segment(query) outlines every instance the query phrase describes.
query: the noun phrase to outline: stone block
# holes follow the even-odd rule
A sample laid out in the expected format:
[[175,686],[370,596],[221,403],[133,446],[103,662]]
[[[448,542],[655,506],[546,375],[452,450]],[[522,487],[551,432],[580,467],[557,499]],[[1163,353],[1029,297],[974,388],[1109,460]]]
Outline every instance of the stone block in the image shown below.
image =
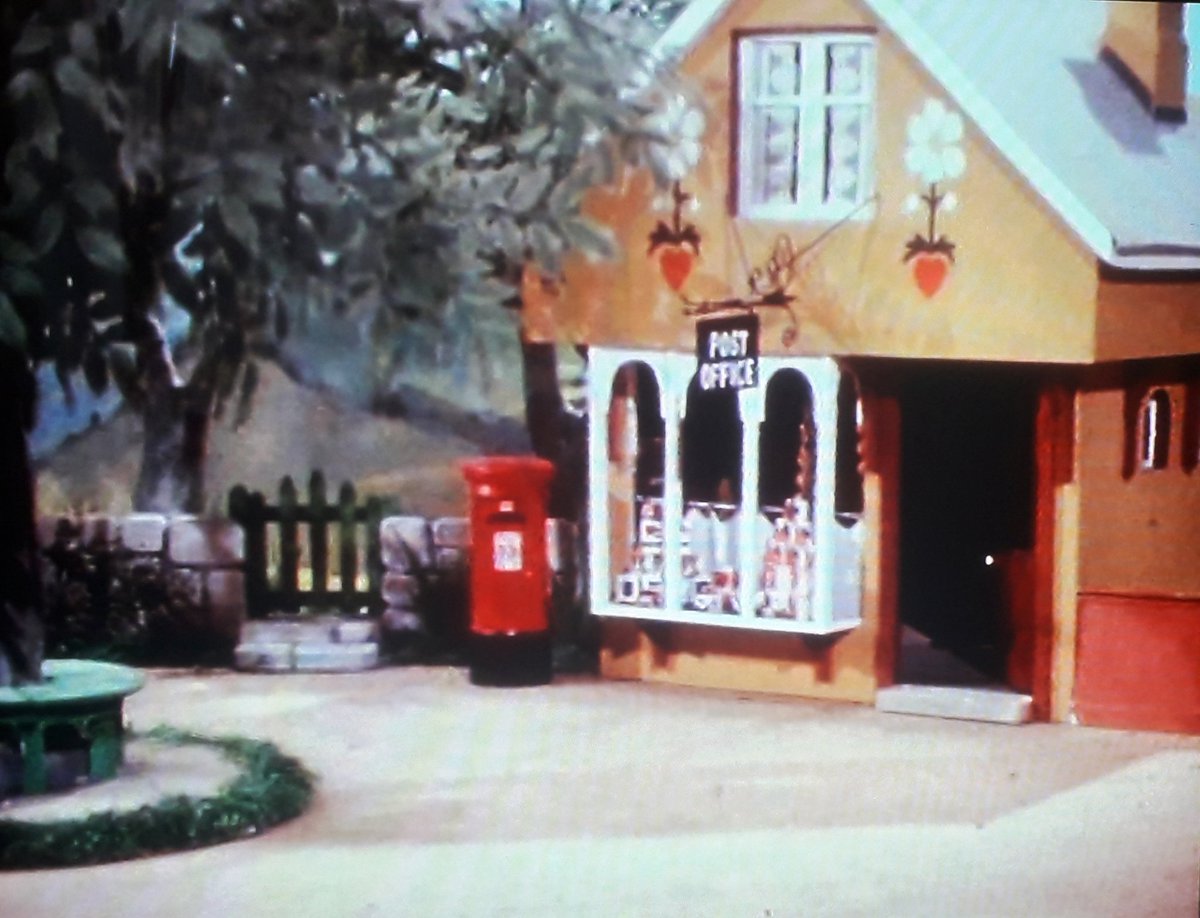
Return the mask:
[[418,579],[408,574],[390,572],[385,574],[382,587],[382,595],[385,602],[389,607],[411,609],[415,604],[419,589]]
[[372,642],[359,642],[347,644],[297,644],[294,649],[294,669],[303,672],[357,672],[372,669],[378,664],[379,656],[378,645]]
[[210,614],[214,629],[223,637],[234,638],[239,634],[246,616],[245,587],[244,573],[237,570],[215,570],[206,572],[205,581],[210,608]]
[[173,580],[183,586],[183,596],[190,605],[197,607],[203,607],[206,599],[206,587],[204,573],[198,570],[179,569],[173,572]]
[[380,526],[381,550],[383,563],[388,570],[405,572],[410,570],[414,564],[420,567],[428,567],[432,563],[429,528],[425,518],[417,516],[393,516],[382,519]]
[[240,565],[244,559],[244,532],[236,523],[225,519],[204,519],[193,517],[179,517],[172,520],[167,529],[168,558],[176,565],[192,567],[230,567]]
[[467,562],[466,552],[457,548],[441,547],[436,550],[435,565],[439,571],[451,571],[460,569],[466,566]]
[[383,631],[393,633],[416,633],[424,631],[424,623],[418,614],[410,609],[389,607],[382,614],[380,624]]
[[1015,725],[1027,723],[1032,719],[1032,697],[1002,689],[974,688],[928,685],[901,684],[878,690],[876,694],[876,709],[886,712]]
[[443,517],[432,521],[431,526],[433,542],[436,548],[444,548],[467,549],[470,544],[470,529],[468,520],[460,517]]
[[138,553],[160,553],[164,546],[167,522],[166,517],[161,514],[149,513],[139,513],[126,516],[118,520],[118,535],[121,545],[127,550]]
[[240,643],[235,649],[235,667],[240,670],[266,672],[286,672],[293,670],[295,659],[293,644],[284,642],[276,643]]
[[242,643],[327,643],[333,641],[335,631],[339,623],[335,617],[323,616],[318,618],[295,620],[279,619],[249,620],[244,623],[241,632]]
[[376,623],[370,619],[341,620],[334,630],[334,642],[341,644],[350,644],[371,642],[377,639],[378,631]]

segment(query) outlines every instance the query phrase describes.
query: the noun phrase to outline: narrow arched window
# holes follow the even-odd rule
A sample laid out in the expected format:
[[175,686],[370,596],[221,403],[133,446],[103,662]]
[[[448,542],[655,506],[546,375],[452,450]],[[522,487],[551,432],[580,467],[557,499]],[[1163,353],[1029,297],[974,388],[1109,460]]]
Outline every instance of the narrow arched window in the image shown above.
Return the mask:
[[857,382],[852,373],[844,372],[840,378],[837,399],[838,410],[836,450],[834,510],[837,521],[842,525],[848,527],[855,525],[862,516],[864,503],[862,474],[860,468],[860,434],[863,422],[863,409]]
[[1143,403],[1140,418],[1140,464],[1142,469],[1149,470],[1163,469],[1167,467],[1169,454],[1171,429],[1171,400],[1165,389],[1157,388],[1149,393]]
[[611,563],[615,574],[610,597],[618,603],[661,607],[663,603],[663,531],[664,420],[661,409],[661,395],[656,375],[648,365],[640,361],[623,364],[617,372],[612,387],[608,413],[609,505],[609,524],[611,536]]

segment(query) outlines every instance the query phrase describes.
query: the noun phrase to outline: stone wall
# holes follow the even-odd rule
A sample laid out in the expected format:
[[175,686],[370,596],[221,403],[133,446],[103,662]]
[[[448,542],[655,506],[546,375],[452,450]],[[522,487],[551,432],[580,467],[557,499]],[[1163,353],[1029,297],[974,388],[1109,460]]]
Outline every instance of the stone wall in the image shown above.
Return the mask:
[[185,584],[189,602],[202,611],[216,637],[235,640],[246,616],[243,564],[244,560],[244,537],[242,529],[230,520],[182,515],[169,517],[160,514],[139,513],[123,516],[86,515],[81,517],[49,517],[39,521],[39,539],[43,550],[51,559],[56,551],[75,548],[94,557],[103,557],[126,563],[151,562],[164,576],[175,575]]
[[[384,569],[383,594],[385,605],[382,619],[384,628],[399,631],[428,627],[436,629],[440,626],[448,636],[466,627],[467,613],[465,608],[452,608],[466,603],[465,576],[470,548],[470,528],[467,519],[446,517],[430,520],[417,516],[391,516],[381,522],[381,544]],[[580,593],[578,587],[579,562],[575,526],[567,521],[550,518],[546,524],[547,564],[552,575],[551,625],[559,633],[570,632],[574,624],[570,616]],[[431,599],[440,600],[443,607],[430,609]],[[441,622],[430,621],[431,616],[440,616]]]
[[[81,549],[131,561],[145,559],[159,564],[161,571],[185,578],[190,601],[204,610],[215,636],[236,640],[247,616],[262,617],[273,610],[247,610],[245,596],[245,543],[243,529],[229,519],[140,513],[122,516],[49,517],[39,521],[39,537],[44,551],[51,552],[54,545],[77,544]],[[390,516],[381,522],[381,546],[385,573],[382,586],[384,608],[382,623],[384,630],[403,631],[440,630],[448,639],[467,626],[466,571],[471,538],[467,519],[451,517]],[[561,520],[547,520],[547,562],[553,574],[552,616],[560,630],[575,627],[564,618],[576,608],[578,568],[574,525]]]

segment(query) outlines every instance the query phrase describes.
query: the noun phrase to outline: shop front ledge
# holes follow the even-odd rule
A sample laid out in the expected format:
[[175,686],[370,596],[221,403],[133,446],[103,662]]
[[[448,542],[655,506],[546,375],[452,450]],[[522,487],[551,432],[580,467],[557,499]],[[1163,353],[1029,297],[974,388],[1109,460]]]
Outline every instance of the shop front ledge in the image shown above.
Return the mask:
[[861,618],[841,619],[830,622],[817,622],[778,618],[769,618],[730,613],[680,611],[675,612],[649,606],[644,606],[607,603],[593,606],[593,614],[603,617],[628,618],[672,624],[700,625],[766,632],[806,635],[834,635],[853,630],[861,624]]

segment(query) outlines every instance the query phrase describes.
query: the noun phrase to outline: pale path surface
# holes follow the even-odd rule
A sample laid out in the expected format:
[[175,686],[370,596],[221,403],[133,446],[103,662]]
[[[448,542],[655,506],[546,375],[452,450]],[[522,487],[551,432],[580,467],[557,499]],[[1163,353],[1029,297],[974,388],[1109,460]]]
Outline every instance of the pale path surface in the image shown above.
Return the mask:
[[234,733],[274,740],[321,775],[318,801],[307,815],[258,839],[137,862],[68,871],[0,874],[0,916],[384,916],[878,916],[1195,916],[1200,889],[1200,738],[1046,725],[1012,727],[881,714],[869,708],[577,679],[529,690],[472,688],[462,670],[413,668],[340,676],[156,673],[127,706],[137,730],[163,723],[209,733]]

